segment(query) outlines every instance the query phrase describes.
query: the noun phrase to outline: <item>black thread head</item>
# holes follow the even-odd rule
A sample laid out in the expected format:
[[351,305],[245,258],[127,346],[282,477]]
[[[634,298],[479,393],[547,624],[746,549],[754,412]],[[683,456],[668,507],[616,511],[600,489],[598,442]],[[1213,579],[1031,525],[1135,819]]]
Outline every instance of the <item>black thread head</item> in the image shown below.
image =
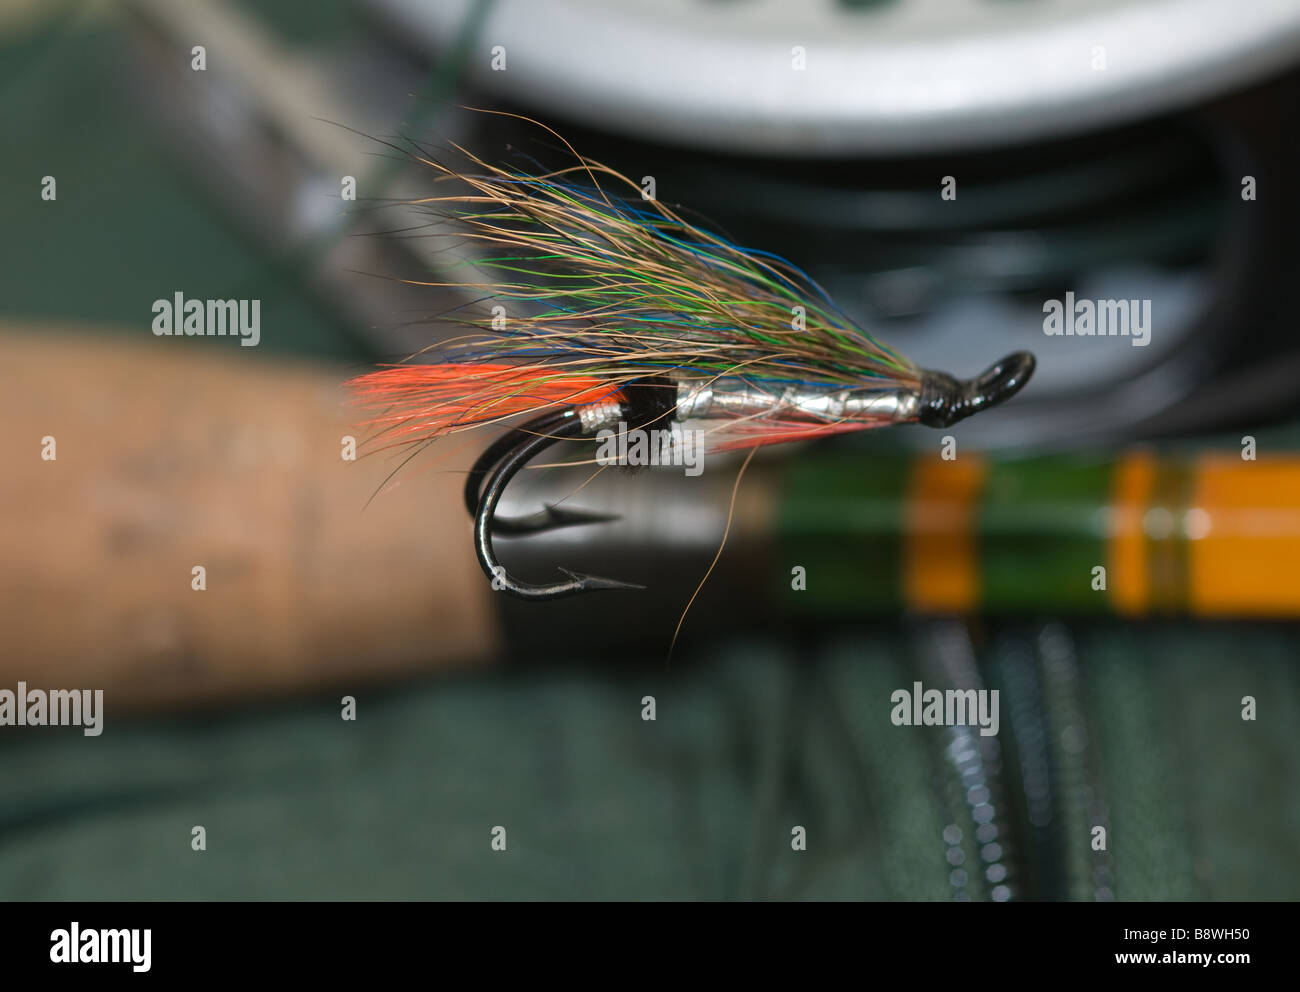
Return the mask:
[[1036,365],[1036,360],[1031,352],[1019,351],[1005,357],[973,379],[959,380],[947,373],[925,369],[922,374],[920,409],[917,420],[926,426],[945,428],[981,411],[992,407],[1015,395],[1031,377]]

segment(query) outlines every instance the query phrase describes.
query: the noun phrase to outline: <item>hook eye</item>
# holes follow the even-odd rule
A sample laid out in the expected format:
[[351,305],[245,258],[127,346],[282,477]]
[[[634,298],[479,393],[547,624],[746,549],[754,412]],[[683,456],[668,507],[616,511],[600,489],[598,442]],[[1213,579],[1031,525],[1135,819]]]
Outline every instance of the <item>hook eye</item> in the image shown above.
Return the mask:
[[1019,351],[1006,356],[973,380],[966,383],[970,413],[996,405],[1012,397],[1021,390],[1036,368],[1036,360],[1033,354],[1027,351]]
[[921,408],[917,418],[920,423],[933,427],[947,427],[983,410],[999,404],[1019,392],[1031,377],[1037,361],[1031,352],[1019,351],[1006,356],[973,379],[959,380],[945,372],[926,370],[922,374]]

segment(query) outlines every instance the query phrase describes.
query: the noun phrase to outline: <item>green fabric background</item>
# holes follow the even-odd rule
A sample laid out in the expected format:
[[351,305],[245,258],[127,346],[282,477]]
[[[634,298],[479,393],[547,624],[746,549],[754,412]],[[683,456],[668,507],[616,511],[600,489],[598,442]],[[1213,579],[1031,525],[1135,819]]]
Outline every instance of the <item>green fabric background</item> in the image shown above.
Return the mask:
[[[662,669],[611,676],[592,665],[524,675],[507,673],[358,694],[357,721],[342,721],[338,697],[245,712],[125,723],[110,719],[100,739],[64,728],[10,732],[0,739],[0,895],[12,899],[950,899],[942,829],[956,817],[942,801],[939,729],[893,727],[888,694],[915,678],[907,644],[892,636],[840,636],[808,654],[744,641]],[[1297,676],[1277,634],[1202,626],[1184,630],[1107,629],[1080,637],[1080,668],[1102,756],[1101,788],[1111,811],[1110,846],[1118,899],[1293,899],[1300,896],[1300,816]],[[1087,831],[1065,839],[1066,856],[1087,862]],[[1241,721],[1239,699],[1250,693],[1261,701],[1258,721]],[[189,832],[196,823],[207,828],[207,851],[192,852]],[[807,828],[808,850],[791,851],[791,827]],[[491,851],[491,828],[506,826],[507,851]],[[644,695],[656,696],[656,720],[641,719]],[[1005,709],[1001,739],[1012,736]]]

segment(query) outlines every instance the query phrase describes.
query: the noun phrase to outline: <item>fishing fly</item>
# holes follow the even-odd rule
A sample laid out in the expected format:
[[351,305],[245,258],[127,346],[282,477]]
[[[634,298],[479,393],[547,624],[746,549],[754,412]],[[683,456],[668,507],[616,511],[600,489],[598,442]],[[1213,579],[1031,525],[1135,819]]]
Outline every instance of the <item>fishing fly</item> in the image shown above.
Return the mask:
[[457,282],[412,281],[418,286],[467,288],[495,309],[453,316],[468,331],[406,361],[352,379],[354,394],[383,443],[418,447],[466,430],[508,426],[482,453],[469,472],[464,491],[479,563],[496,588],[525,600],[546,600],[604,589],[641,588],[630,583],[564,570],[565,580],[539,585],[512,577],[495,555],[493,536],[518,536],[615,518],[555,504],[519,518],[496,514],[503,493],[517,473],[545,449],[564,441],[590,441],[601,435],[700,423],[707,452],[749,449],[904,423],[946,427],[1014,396],[1034,372],[1033,354],[1016,351],[968,381],[917,366],[853,322],[809,276],[778,255],[742,247],[689,221],[611,167],[579,154],[551,129],[539,124],[563,143],[574,159],[565,169],[528,172],[492,165],[460,148],[473,170],[455,170],[418,151],[414,158],[432,171],[438,193],[409,202],[454,225],[459,242],[473,249]]

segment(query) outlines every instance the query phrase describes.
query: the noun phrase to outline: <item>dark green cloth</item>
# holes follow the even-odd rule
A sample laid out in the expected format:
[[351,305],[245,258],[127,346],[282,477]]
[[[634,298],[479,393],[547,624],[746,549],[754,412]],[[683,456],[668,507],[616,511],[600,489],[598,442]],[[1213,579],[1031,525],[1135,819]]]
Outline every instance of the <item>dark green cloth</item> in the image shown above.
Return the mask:
[[[923,672],[925,640],[865,636],[836,638],[814,650],[740,644],[661,667],[609,677],[597,665],[522,676],[508,672],[357,694],[357,721],[342,721],[338,698],[247,712],[130,723],[108,714],[103,736],[89,739],[73,728],[15,728],[0,736],[0,896],[21,899],[948,899],[954,896],[943,830],[964,815],[945,783],[943,728],[893,726],[889,696]],[[1293,899],[1300,896],[1299,688],[1290,631],[1200,626],[1152,630],[1119,626],[1081,634],[1076,641],[1083,704],[1108,817],[1114,895],[1121,899]],[[1032,878],[1024,817],[1007,808],[1010,885],[1016,897],[1088,898],[1090,889],[1077,878],[1054,890],[1041,879],[1090,869],[1089,824],[1072,821],[1064,786],[1047,831],[1060,862]],[[1016,731],[1003,696],[1000,734],[1007,782],[1016,777]],[[981,669],[998,670],[997,639],[981,652]],[[1258,699],[1259,719],[1241,720],[1243,695]],[[191,827],[206,827],[207,851],[191,851]],[[490,849],[494,826],[506,827],[506,852]],[[793,827],[806,828],[807,851],[792,851]],[[657,720],[641,719],[645,695],[655,696]]]

